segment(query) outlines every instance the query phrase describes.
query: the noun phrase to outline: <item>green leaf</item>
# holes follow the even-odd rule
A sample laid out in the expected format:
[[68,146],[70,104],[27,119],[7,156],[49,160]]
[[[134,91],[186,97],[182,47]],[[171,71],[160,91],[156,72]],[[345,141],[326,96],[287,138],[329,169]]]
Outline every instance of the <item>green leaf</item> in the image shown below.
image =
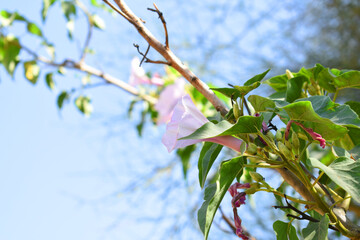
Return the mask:
[[252,95],[248,97],[248,101],[250,102],[253,107],[256,113],[257,112],[263,112],[268,111],[275,108],[275,105],[274,101],[267,98],[256,95]]
[[215,143],[209,142],[205,142],[200,154],[200,156],[198,161],[199,177],[199,181],[201,188],[203,188],[205,184],[208,173],[210,171],[211,167],[219,154],[223,146]]
[[314,69],[313,68],[314,73],[314,77],[315,79],[321,87],[329,92],[335,92],[336,90],[336,89],[333,83],[335,77],[330,70],[326,68],[319,64],[318,63]]
[[75,21],[72,19],[71,19],[67,21],[66,26],[66,27],[68,31],[68,35],[69,39],[73,39],[73,34],[75,26]]
[[344,104],[349,105],[352,110],[359,116],[360,116],[360,102],[354,101],[349,101]]
[[16,12],[11,13],[4,10],[1,10],[0,13],[0,21],[2,24],[2,26],[8,27],[6,26],[11,26],[14,21],[22,21],[26,22],[27,21],[24,17],[20,15]]
[[327,240],[328,230],[329,222],[329,218],[327,214],[325,214],[320,220],[320,222],[309,222],[308,226],[302,230],[302,235],[303,233],[304,240]]
[[91,21],[95,27],[102,30],[105,29],[105,23],[103,19],[98,16],[99,15],[94,14],[93,16],[92,14]]
[[54,4],[56,0],[43,0],[43,6],[41,11],[42,19],[43,23],[45,21],[48,13],[49,8],[53,5],[53,2]]
[[54,89],[55,85],[53,78],[53,73],[47,73],[45,77],[46,83],[49,89],[52,90]]
[[286,91],[287,87],[288,76],[287,78],[286,74],[284,74],[282,75],[276,76],[269,79],[263,82],[266,84],[267,84],[272,87],[275,91],[279,92],[284,91]]
[[240,97],[241,95],[240,91],[234,88],[211,88],[211,90],[219,92],[226,96],[230,98],[232,97],[234,100]]
[[334,86],[339,89],[350,88],[360,88],[360,72],[358,71],[348,71],[334,78]]
[[273,228],[276,236],[276,240],[298,240],[295,227],[290,223],[286,223],[281,221],[276,221],[275,223],[274,221]]
[[74,2],[70,1],[62,1],[61,4],[61,8],[68,22],[73,17],[71,16],[76,16],[76,8]]
[[41,29],[34,23],[30,22],[27,23],[27,28],[28,32],[34,35],[42,37],[43,36],[42,33]]
[[352,159],[345,157],[339,157],[333,162],[328,166],[325,165],[318,160],[314,158],[310,158],[311,164],[315,167],[320,169],[325,172],[328,177],[338,185],[350,194],[355,201],[360,202],[360,161],[355,161]]
[[212,184],[208,186],[205,190],[204,202],[198,212],[198,221],[200,228],[204,234],[206,240],[208,237],[209,231],[214,218],[216,212],[224,196],[235,178],[241,171],[243,167],[242,163],[243,157],[238,157],[230,160],[222,162],[220,167],[219,174],[217,179],[216,184]]
[[89,97],[81,95],[75,99],[75,104],[80,111],[86,116],[90,116],[93,110],[93,108],[91,104],[91,99]]
[[303,89],[302,88],[305,81],[306,83],[307,79],[305,76],[301,75],[296,77],[295,77],[288,80],[287,83],[286,97],[286,101],[290,103],[301,97]]
[[26,79],[28,79],[31,83],[36,84],[37,81],[40,73],[40,67],[38,66],[36,61],[26,61],[28,62],[24,62],[24,71]]
[[268,70],[267,70],[264,72],[255,76],[244,83],[244,86],[249,86],[256,82],[260,82],[267,74],[270,70],[269,68]]
[[190,160],[191,154],[195,151],[196,147],[196,145],[194,144],[192,145],[186,146],[185,148],[181,148],[176,151],[176,154],[180,157],[182,164],[183,170],[183,174],[185,180],[187,176],[187,172],[190,167]]
[[340,138],[346,134],[348,130],[344,127],[336,124],[327,118],[324,118],[320,116],[314,111],[313,107],[312,102],[303,100],[305,101],[300,101],[292,103],[282,108],[286,111],[289,116],[291,120],[304,121],[304,126],[312,128],[316,132],[320,134],[327,140],[335,140]]
[[9,36],[4,37],[2,41],[3,47],[1,55],[2,63],[7,71],[12,77],[15,70],[15,69],[19,62],[19,55],[21,48],[21,46],[17,38],[13,37],[15,36],[7,35]]
[[57,101],[57,105],[59,109],[62,109],[63,105],[65,101],[69,100],[70,96],[68,92],[64,91],[62,91],[58,96]]
[[312,105],[314,110],[320,117],[328,119],[335,124],[347,127],[347,134],[339,136],[342,137],[334,143],[348,150],[349,150],[356,146],[356,145],[360,144],[360,120],[357,114],[347,105],[340,105],[331,101],[331,99],[327,96],[313,96],[305,99],[301,99],[297,101],[310,101]]
[[238,119],[238,121],[234,125],[225,120],[222,121],[217,124],[210,122],[206,123],[198,129],[193,133],[181,139],[203,139],[210,138],[218,136],[222,136],[233,135],[243,133],[257,133],[261,129],[262,125],[263,117],[243,116]]
[[244,96],[250,92],[251,91],[259,87],[262,84],[259,82],[254,82],[253,84],[246,86],[234,86],[234,88],[238,90],[240,92],[240,96]]

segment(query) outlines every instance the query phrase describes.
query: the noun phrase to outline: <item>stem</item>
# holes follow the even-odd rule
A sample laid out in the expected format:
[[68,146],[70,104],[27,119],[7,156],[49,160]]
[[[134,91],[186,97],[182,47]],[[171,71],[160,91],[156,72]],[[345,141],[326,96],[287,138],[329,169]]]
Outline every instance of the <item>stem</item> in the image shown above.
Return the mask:
[[[286,198],[290,199],[291,201],[296,202],[301,204],[312,205],[316,204],[315,202],[307,201],[299,199],[286,195]],[[272,193],[274,194],[282,197],[285,198],[285,195],[282,193],[275,190],[265,189],[257,189],[256,192],[261,191]]]
[[339,90],[337,88],[333,98],[333,102],[335,102],[337,98]]

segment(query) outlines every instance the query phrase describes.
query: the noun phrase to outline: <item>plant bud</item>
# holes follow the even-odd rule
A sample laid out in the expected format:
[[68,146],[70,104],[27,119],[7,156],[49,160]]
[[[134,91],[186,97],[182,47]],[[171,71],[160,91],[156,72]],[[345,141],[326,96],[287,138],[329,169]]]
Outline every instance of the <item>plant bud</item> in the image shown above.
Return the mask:
[[239,106],[236,100],[233,102],[233,113],[236,120],[241,116]]
[[275,135],[276,142],[277,141],[281,141],[282,139],[282,132],[279,130],[278,130]]
[[292,132],[292,138],[293,150],[295,155],[299,155],[300,142],[298,137],[297,134],[298,133]]
[[256,155],[257,153],[257,146],[253,143],[249,143],[247,149],[246,148],[246,153],[250,154],[251,155]]
[[274,134],[270,131],[269,130],[266,134],[267,137],[271,140],[275,139],[274,138]]
[[309,87],[307,89],[310,95],[315,96],[313,95],[317,95],[317,93],[316,88],[312,85],[311,84],[307,86]]
[[288,79],[294,78],[294,77],[290,70],[286,69],[286,75]]
[[299,136],[297,137],[306,141],[308,141],[308,138],[304,133],[300,132],[297,134]]
[[293,155],[290,151],[282,142],[278,142],[278,146],[279,150],[287,159],[291,160],[293,159]]
[[264,177],[260,174],[256,172],[249,172],[250,175],[253,180],[257,182],[261,182],[264,181]]
[[289,140],[286,140],[285,142],[285,146],[290,150],[291,150],[293,146],[292,145]]

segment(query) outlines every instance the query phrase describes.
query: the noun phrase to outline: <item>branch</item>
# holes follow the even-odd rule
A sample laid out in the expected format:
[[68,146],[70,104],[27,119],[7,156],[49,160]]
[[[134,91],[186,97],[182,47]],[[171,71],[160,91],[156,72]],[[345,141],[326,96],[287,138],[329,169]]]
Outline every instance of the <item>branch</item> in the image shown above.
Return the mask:
[[[210,89],[207,85],[198,78],[192,71],[187,68],[173,52],[164,45],[159,42],[148,29],[144,25],[142,20],[136,16],[126,4],[124,0],[114,0],[120,9],[118,13],[122,16],[134,26],[142,37],[149,43],[152,48],[153,48],[165,58],[169,64],[174,68],[186,79],[206,98],[210,101],[217,111],[221,113],[224,117],[228,111],[227,107],[224,104]],[[107,0],[103,0],[103,1],[111,6]]]
[[120,88],[133,95],[137,96],[151,104],[155,104],[157,101],[157,99],[149,95],[143,94],[136,88],[129,84],[115,77],[100,70],[95,68],[88,65],[84,62],[76,62],[72,60],[66,59],[61,63],[57,63],[42,56],[39,56],[37,53],[22,45],[21,44],[22,49],[34,57],[35,60],[46,64],[51,66],[58,67],[64,67],[77,70],[91,75],[96,76],[104,80],[108,83],[116,86]]

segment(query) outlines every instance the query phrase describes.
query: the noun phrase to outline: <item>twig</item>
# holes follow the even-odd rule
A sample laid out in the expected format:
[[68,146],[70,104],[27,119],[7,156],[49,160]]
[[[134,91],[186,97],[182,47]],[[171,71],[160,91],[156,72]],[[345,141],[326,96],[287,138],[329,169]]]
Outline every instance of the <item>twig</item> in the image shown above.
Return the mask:
[[133,95],[138,96],[142,99],[150,103],[151,104],[155,104],[157,101],[157,99],[149,95],[141,94],[138,89],[121,80],[98,69],[92,67],[83,62],[76,62],[72,60],[68,59],[65,60],[61,63],[57,63],[39,55],[25,46],[21,45],[22,49],[34,57],[34,60],[44,63],[50,66],[59,67],[64,67],[77,70],[91,75],[96,76],[104,80],[109,83],[118,87]]
[[88,30],[87,35],[85,40],[84,45],[80,58],[80,62],[83,62],[85,58],[87,49],[90,43],[91,38],[93,30],[93,24],[91,20],[91,16],[90,14],[83,3],[80,1],[76,1],[77,4],[82,11],[83,11],[87,18],[88,24]]
[[169,48],[169,45],[168,34],[166,22],[163,16],[163,13],[160,11],[159,10],[155,3],[152,4],[154,5],[155,9],[147,8],[150,12],[151,11],[156,12],[161,20],[162,21],[165,33],[165,47],[168,48]]
[[[169,49],[164,45],[159,42],[154,36],[145,26],[141,20],[135,15],[123,0],[114,0],[122,12],[122,16],[126,15],[125,19],[129,21],[137,30],[139,33],[151,46],[153,48],[164,57],[169,64],[174,68],[186,79],[206,98],[210,101],[217,111],[221,113],[222,117],[226,115],[228,111],[227,107],[224,104],[205,83],[200,80],[192,71],[188,69],[176,55]],[[103,0],[106,2],[107,4],[107,0]]]
[[[295,218],[299,220],[307,220],[313,222],[319,222],[319,220],[312,217],[304,213],[293,206],[289,203],[286,195],[284,193],[285,200],[287,204],[287,206],[272,206],[276,209],[280,208],[283,209],[290,209],[294,211],[300,215],[300,216],[301,217],[290,214],[287,214],[287,217],[290,217]],[[340,231],[338,229],[331,225],[329,225],[329,228],[336,231]]]
[[168,62],[159,60],[157,61],[155,61],[150,59],[146,56],[149,51],[150,47],[150,44],[148,47],[145,53],[145,54],[140,51],[139,46],[140,45],[134,44],[133,45],[137,50],[140,55],[144,57],[143,58],[140,63],[140,67],[145,58],[145,62],[157,64],[163,64],[171,66],[172,65]]

